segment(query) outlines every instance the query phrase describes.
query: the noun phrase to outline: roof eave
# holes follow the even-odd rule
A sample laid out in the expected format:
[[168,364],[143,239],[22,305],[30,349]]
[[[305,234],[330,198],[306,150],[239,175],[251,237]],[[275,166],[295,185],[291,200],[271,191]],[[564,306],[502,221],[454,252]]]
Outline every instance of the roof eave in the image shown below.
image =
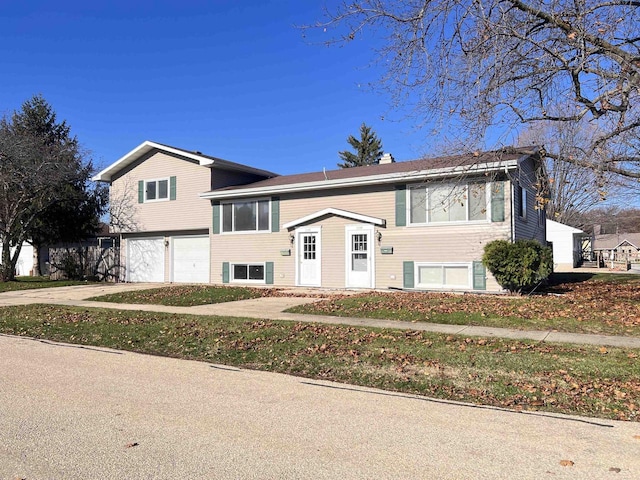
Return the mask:
[[324,180],[263,187],[243,188],[228,190],[215,190],[200,194],[201,198],[213,200],[280,193],[291,193],[339,188],[345,188],[355,186],[362,186],[424,180],[431,178],[444,177],[462,173],[482,173],[490,171],[498,171],[502,169],[512,169],[517,168],[519,159],[512,160],[444,168],[424,170],[418,170],[410,172],[402,172],[332,180]]
[[147,153],[155,149],[194,160],[202,166],[213,168],[219,168],[225,170],[230,170],[254,174],[260,176],[269,177],[278,176],[275,173],[220,159],[213,157],[204,156],[198,153],[191,152],[150,141],[145,141],[100,172],[91,178],[94,181],[111,182],[114,175],[122,169],[133,163]]

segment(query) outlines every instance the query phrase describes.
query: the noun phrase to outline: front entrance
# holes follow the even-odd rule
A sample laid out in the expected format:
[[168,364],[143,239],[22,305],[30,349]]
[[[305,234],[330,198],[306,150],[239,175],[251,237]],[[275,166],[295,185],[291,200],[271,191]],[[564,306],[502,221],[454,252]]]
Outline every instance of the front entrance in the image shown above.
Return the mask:
[[373,236],[373,227],[369,225],[346,226],[345,250],[346,256],[345,262],[346,272],[346,278],[345,280],[347,288],[374,288],[374,259],[372,242]]
[[296,230],[297,267],[297,285],[302,286],[321,286],[321,260],[320,229],[309,229]]

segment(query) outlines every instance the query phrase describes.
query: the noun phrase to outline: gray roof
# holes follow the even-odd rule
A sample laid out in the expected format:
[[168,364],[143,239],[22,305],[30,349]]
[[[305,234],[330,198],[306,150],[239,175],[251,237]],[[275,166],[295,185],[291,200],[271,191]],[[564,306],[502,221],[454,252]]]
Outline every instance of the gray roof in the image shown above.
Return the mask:
[[596,250],[600,250],[605,249],[609,250],[617,247],[625,241],[640,249],[640,233],[623,233],[619,234],[603,234],[594,236],[593,249]]

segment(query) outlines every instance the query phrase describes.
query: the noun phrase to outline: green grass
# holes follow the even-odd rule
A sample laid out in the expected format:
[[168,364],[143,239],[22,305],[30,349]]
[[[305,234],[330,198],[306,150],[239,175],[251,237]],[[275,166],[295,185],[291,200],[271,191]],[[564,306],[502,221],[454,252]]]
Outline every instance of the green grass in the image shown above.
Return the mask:
[[17,277],[16,281],[0,282],[0,293],[10,291],[47,288],[82,285],[86,285],[93,282],[82,281],[62,280],[49,280],[48,277]]
[[85,345],[101,346],[144,353],[190,359],[374,387],[389,390],[516,409],[539,410],[638,421],[640,405],[640,350],[549,344],[493,338],[476,338],[411,331],[261,320],[241,318],[196,316],[41,305],[0,308],[0,333],[28,336]]
[[519,297],[488,295],[435,293],[431,292],[370,292],[348,297],[326,299],[320,302],[289,308],[288,312],[295,313],[329,315],[348,317],[392,319],[403,321],[498,327],[526,330],[554,330],[566,332],[629,336],[640,336],[640,275],[627,275],[608,274],[591,276],[588,280],[565,274],[548,288],[546,294]]
[[267,294],[269,290],[244,287],[210,286],[206,285],[187,285],[185,286],[174,286],[110,294],[91,298],[88,300],[107,302],[137,304],[156,304],[172,306],[193,306],[211,304],[258,298]]

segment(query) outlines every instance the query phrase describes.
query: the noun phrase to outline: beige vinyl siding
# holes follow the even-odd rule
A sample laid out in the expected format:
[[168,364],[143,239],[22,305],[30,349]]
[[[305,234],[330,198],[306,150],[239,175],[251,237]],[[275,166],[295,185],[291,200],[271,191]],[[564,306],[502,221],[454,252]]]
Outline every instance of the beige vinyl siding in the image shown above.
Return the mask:
[[[201,166],[196,162],[156,151],[130,166],[111,182],[111,198],[117,199],[126,198],[127,207],[132,209],[135,226],[134,230],[150,232],[155,231],[209,228],[211,220],[211,206],[208,200],[201,199],[199,195],[209,189],[211,172],[209,168]],[[176,176],[176,200],[161,201],[145,203],[138,203],[138,181],[167,178]]]
[[[517,175],[513,178],[512,183],[511,193],[514,199],[514,240],[527,239],[535,239],[543,245],[546,245],[546,218],[543,213],[542,219],[539,218],[540,213],[536,206],[536,174],[534,161],[529,158],[521,163]],[[520,199],[516,193],[518,183],[527,191],[526,198],[526,218],[519,217],[519,211]]]
[[[280,195],[280,226],[327,208],[335,208],[386,220],[386,227],[374,226],[373,249],[375,253],[375,288],[403,287],[403,261],[440,263],[455,262],[471,263],[482,259],[484,245],[493,239],[511,239],[510,196],[509,188],[505,189],[505,222],[395,227],[395,190],[393,185],[346,189],[339,192],[317,192]],[[287,231],[281,228],[278,233],[267,233],[221,234],[212,236],[211,258],[212,282],[222,283],[222,262],[274,262],[274,286],[295,286],[297,245],[290,243],[290,236],[295,230]],[[321,227],[322,286],[326,288],[345,288],[345,227],[360,223],[352,219],[331,215],[316,219],[299,227]],[[500,291],[499,287],[491,275],[487,273],[487,290]],[[393,255],[381,254],[380,246],[393,247]],[[290,250],[292,256],[281,256],[280,250]],[[383,235],[379,244],[375,234],[378,230]]]

